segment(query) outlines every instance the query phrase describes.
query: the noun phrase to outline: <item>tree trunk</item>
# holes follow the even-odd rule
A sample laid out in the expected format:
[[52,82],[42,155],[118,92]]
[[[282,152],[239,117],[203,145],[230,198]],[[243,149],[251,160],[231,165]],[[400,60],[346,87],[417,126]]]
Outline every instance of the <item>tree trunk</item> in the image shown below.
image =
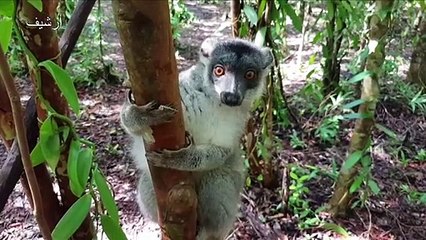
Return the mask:
[[[2,211],[8,199],[10,194],[13,190],[23,171],[23,167],[19,150],[16,140],[14,142],[8,153],[6,160],[3,164],[0,170],[0,212]],[[38,134],[38,123],[36,115],[36,109],[34,96],[29,99],[27,103],[25,113],[25,126],[27,138],[28,145],[30,149],[34,148],[37,142]],[[24,178],[21,184],[28,184]],[[29,193],[29,186],[23,188],[26,189]],[[31,194],[27,194],[27,196],[31,196]]]
[[[168,1],[113,0],[114,14],[127,67],[132,90],[137,104],[141,105],[153,100],[161,104],[170,104],[177,109],[178,113],[172,122],[153,127],[155,142],[149,150],[170,149],[179,149],[185,146],[185,132],[178,83],[178,75],[172,39]],[[162,239],[195,239],[196,229],[196,211],[197,199],[193,184],[190,178],[190,173],[169,169],[150,166],[150,170],[157,198],[159,222],[163,232]]]
[[416,45],[412,54],[411,59],[409,70],[407,75],[407,79],[409,82],[418,84],[426,87],[426,15],[424,12],[422,17],[417,36],[419,37],[418,41]]
[[231,15],[232,27],[232,31],[233,37],[237,37],[239,36],[240,24],[241,4],[240,0],[231,0]]
[[[41,13],[26,1],[19,0],[17,8],[17,22],[23,35],[27,45],[38,61],[51,60],[61,66],[60,52],[58,42],[59,40],[56,33],[52,28],[48,27],[41,29],[29,27],[25,24],[30,19],[46,19],[48,16],[52,22],[52,26],[56,26],[55,19],[56,9],[58,4],[57,0],[43,0],[43,9]],[[52,180],[44,164],[35,167],[36,173],[43,199],[46,216],[51,216],[48,220],[50,229],[53,230],[61,215],[78,199],[71,191],[69,187],[69,180],[67,176],[67,166],[68,150],[69,146],[65,146],[65,150],[61,152],[61,156],[58,163],[57,169],[55,169],[61,196],[62,210],[55,192],[53,191]],[[41,88],[35,91],[40,91],[44,97],[57,112],[63,115],[68,115],[69,111],[67,102],[62,96],[60,91],[51,75],[46,70],[41,70]],[[74,239],[93,239],[93,231],[91,222],[89,214],[74,235]],[[46,119],[47,115],[46,111],[41,105],[39,99],[37,99],[37,116],[42,120]],[[30,73],[34,85],[37,87],[34,71]]]
[[8,150],[11,147],[13,140],[15,136],[15,132],[13,119],[11,107],[5,87],[2,80],[0,75],[0,137]]
[[[363,151],[368,145],[374,123],[374,115],[376,106],[379,96],[379,86],[378,81],[380,70],[385,58],[385,51],[386,37],[390,20],[391,11],[392,11],[393,0],[376,0],[375,12],[370,21],[369,46],[370,53],[367,59],[366,68],[371,74],[364,78],[361,93],[361,99],[365,100],[365,103],[361,104],[357,113],[368,117],[357,119],[352,137],[350,142],[349,155],[356,151]],[[358,175],[360,166],[358,165],[346,170],[342,168],[338,177],[334,193],[329,202],[329,211],[332,215],[336,216],[345,214],[351,199],[352,195],[349,190],[356,176]],[[387,12],[386,16],[381,20],[380,16],[382,12]]]
[[339,1],[335,0],[332,0],[331,3],[333,7],[333,11],[331,19],[327,23],[326,31],[327,31],[326,45],[323,46],[323,53],[325,58],[323,81],[323,91],[324,97],[332,93],[339,87],[340,75],[340,61],[338,60],[338,56],[340,48],[343,38],[343,31],[346,26],[344,21],[342,21],[342,26],[340,29],[336,29],[336,18],[338,18],[338,7]]

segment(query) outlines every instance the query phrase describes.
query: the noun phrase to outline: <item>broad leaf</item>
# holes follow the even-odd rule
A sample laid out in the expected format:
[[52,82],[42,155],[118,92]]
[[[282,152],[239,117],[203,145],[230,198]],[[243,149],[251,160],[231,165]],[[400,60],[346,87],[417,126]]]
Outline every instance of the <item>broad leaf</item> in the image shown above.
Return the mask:
[[45,67],[53,77],[54,78],[57,85],[68,102],[74,112],[78,115],[79,115],[80,108],[78,96],[72,80],[67,72],[62,68],[57,65],[57,64],[50,60],[46,60],[46,61],[41,62],[40,61],[39,66]]
[[344,105],[343,108],[344,109],[352,109],[352,108],[360,105],[364,103],[366,101],[363,99],[359,99],[357,100],[356,100]]
[[377,183],[375,183],[377,182],[371,179],[369,179],[367,183],[369,187],[374,194],[375,195],[377,195],[380,191],[380,189]]
[[316,44],[320,41],[322,40],[323,36],[323,32],[318,32],[315,36],[312,41],[312,44]]
[[267,31],[267,27],[263,27],[257,31],[255,39],[255,44],[258,46],[264,46],[266,31]]
[[110,216],[106,215],[101,215],[101,223],[104,231],[109,239],[114,240],[127,240],[127,238],[125,234],[119,224],[119,223],[114,221]]
[[0,46],[2,47],[3,51],[3,52],[7,52],[11,37],[12,33],[13,23],[11,18],[2,18],[4,19],[0,19],[0,33],[1,31],[0,38]]
[[30,4],[40,12],[42,12],[43,8],[42,0],[27,0]]
[[375,125],[377,129],[383,132],[390,137],[396,140],[398,140],[398,137],[396,133],[390,129],[380,124],[376,123]]
[[[0,0],[0,15],[8,17],[12,17],[14,9],[14,1],[12,0]],[[1,30],[0,32],[2,32]]]
[[287,3],[284,3],[282,6],[285,12],[290,18],[292,21],[293,25],[297,31],[302,32],[302,21],[301,19],[296,13],[291,5]]
[[32,162],[32,166],[34,167],[46,161],[45,160],[41,147],[40,142],[36,144],[36,145],[32,151],[30,155],[31,160]]
[[105,177],[100,173],[99,169],[94,170],[94,175],[95,183],[98,189],[101,199],[101,200],[109,215],[114,222],[118,224],[119,222],[118,209],[115,202],[107,183]]
[[73,139],[70,145],[67,163],[67,168],[69,180],[70,188],[73,193],[78,197],[82,196],[81,195],[84,191],[84,186],[81,185],[79,179],[78,162],[78,158],[80,150],[80,142],[76,140]]
[[363,176],[365,175],[358,175],[357,177],[352,184],[349,190],[349,191],[351,194],[358,190],[360,187],[365,177]]
[[252,25],[256,26],[258,21],[257,14],[253,7],[247,4],[245,4],[244,9],[243,9],[245,14],[247,17],[249,21]]
[[349,78],[348,83],[355,83],[360,81],[369,76],[370,76],[370,72],[368,71],[365,71],[361,72],[357,74],[350,79]]
[[349,237],[349,233],[342,227],[339,225],[332,223],[325,223],[320,226],[323,228],[332,231],[341,235],[345,237]]
[[348,158],[344,163],[342,167],[343,171],[346,171],[350,169],[354,166],[356,165],[363,155],[363,151],[359,151],[359,150],[350,154]]
[[83,148],[85,149],[81,149],[78,155],[78,161],[77,170],[79,174],[79,180],[80,184],[83,188],[86,186],[91,169],[93,160],[93,150],[89,148]]
[[259,20],[260,19],[262,15],[263,14],[266,7],[267,0],[262,0],[260,4],[259,5],[257,16]]
[[350,114],[346,114],[342,116],[344,119],[348,120],[355,119],[372,118],[372,114],[370,114],[372,113],[368,114],[352,113]]
[[56,121],[52,117],[48,117],[42,124],[40,128],[40,144],[41,150],[46,161],[51,169],[54,170],[56,167],[59,160],[60,154],[60,140],[58,131],[58,127]]
[[80,226],[83,221],[88,214],[90,210],[92,200],[91,195],[85,194],[80,198],[71,206],[58,223],[52,233],[53,240],[62,240],[69,239],[75,232]]

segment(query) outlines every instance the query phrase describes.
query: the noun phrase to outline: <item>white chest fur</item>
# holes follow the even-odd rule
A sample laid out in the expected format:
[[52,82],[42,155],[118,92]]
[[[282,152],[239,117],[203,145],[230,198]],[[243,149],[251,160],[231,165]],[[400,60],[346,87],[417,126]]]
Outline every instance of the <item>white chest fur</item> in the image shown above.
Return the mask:
[[232,147],[238,147],[240,137],[244,134],[245,123],[248,118],[249,114],[247,111],[242,111],[242,107],[230,107],[222,104],[216,99],[209,98],[202,92],[194,90],[188,95],[182,96],[184,101],[183,107],[185,119],[185,128],[193,137],[196,144],[214,144],[219,146]]

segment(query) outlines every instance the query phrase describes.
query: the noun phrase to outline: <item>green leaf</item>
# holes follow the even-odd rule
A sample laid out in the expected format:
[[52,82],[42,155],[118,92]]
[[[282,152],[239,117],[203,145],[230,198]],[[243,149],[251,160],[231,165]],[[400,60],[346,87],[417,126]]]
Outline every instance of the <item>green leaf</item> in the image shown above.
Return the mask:
[[0,33],[1,31],[0,38],[0,46],[2,47],[3,51],[3,52],[7,52],[11,37],[12,33],[13,23],[11,18],[2,18],[4,19],[0,19]]
[[242,23],[242,24],[239,31],[239,37],[246,37],[248,35],[249,31],[249,27],[247,22],[246,22]]
[[302,32],[302,26],[303,28],[302,20],[295,12],[295,11],[292,6],[287,3],[284,3],[282,6],[287,15],[289,16],[292,21],[293,25],[298,32]]
[[375,196],[376,195],[380,192],[380,189],[376,181],[375,181],[371,179],[369,179],[367,183],[369,187]]
[[345,1],[341,1],[341,3],[345,9],[349,12],[352,12],[353,10],[353,9],[349,3]]
[[52,233],[53,240],[62,240],[69,239],[79,227],[85,218],[88,214],[90,210],[92,199],[89,194],[85,194],[80,198],[71,206],[58,223]]
[[72,80],[67,72],[62,68],[57,65],[57,64],[50,60],[45,60],[47,61],[40,62],[38,66],[45,67],[53,77],[54,78],[57,85],[68,102],[74,112],[78,115],[79,115],[80,108],[78,96]]
[[364,71],[362,72],[361,72],[357,74],[350,79],[349,78],[348,83],[354,83],[358,82],[371,75],[372,74],[368,71]]
[[312,41],[313,44],[317,44],[318,42],[322,40],[323,34],[323,32],[318,32],[315,36]]
[[360,187],[365,177],[363,176],[365,175],[358,175],[357,177],[352,184],[349,190],[349,191],[351,194],[358,190]]
[[[100,173],[99,169],[95,169],[94,174],[95,183],[99,192],[102,203],[106,209],[109,215],[114,222],[118,224],[119,222],[118,208],[117,207],[106,180],[104,176]],[[114,239],[116,238],[111,238]]]
[[43,8],[42,0],[28,0],[29,3],[40,12],[42,12]]
[[342,227],[339,225],[332,223],[325,223],[320,226],[323,228],[332,231],[341,235],[345,237],[349,237],[349,233]]
[[421,197],[419,198],[419,202],[423,204],[426,204],[426,193],[421,193]]
[[81,186],[84,187],[86,186],[92,166],[93,156],[93,150],[89,148],[83,148],[85,149],[81,149],[78,155],[78,161],[77,170],[79,174],[79,181]]
[[340,31],[343,27],[343,22],[341,18],[339,17],[337,18],[336,19],[336,25],[337,31]]
[[357,113],[353,113],[349,114],[346,114],[342,116],[343,118],[347,120],[356,119],[371,118],[372,116],[372,114],[371,113],[367,114],[363,113],[365,114]]
[[390,129],[380,124],[376,123],[375,125],[377,129],[383,132],[390,137],[396,140],[398,140],[398,138],[397,134]]
[[55,169],[59,160],[60,154],[60,140],[58,130],[58,126],[55,120],[50,116],[41,124],[40,130],[40,144],[41,150],[46,162],[53,171]]
[[358,106],[364,103],[366,101],[363,99],[359,99],[357,100],[356,100],[344,105],[343,108],[344,109],[351,109],[356,106]]
[[70,144],[69,152],[68,157],[67,164],[67,168],[70,188],[74,195],[78,197],[80,197],[84,191],[84,186],[81,185],[79,179],[78,163],[78,158],[81,147],[79,146],[81,146],[80,142],[74,139],[73,139]]
[[127,240],[127,238],[125,234],[119,224],[120,223],[115,222],[110,216],[106,215],[101,215],[101,223],[104,231],[109,239],[118,240]]
[[330,20],[334,17],[334,6],[335,8],[333,1],[327,1],[327,19]]
[[246,177],[245,185],[248,187],[252,186],[251,185],[251,179],[248,175],[248,177]]
[[359,150],[350,154],[348,158],[344,163],[341,170],[346,171],[350,169],[354,166],[355,166],[358,161],[360,160],[363,155],[363,151],[359,151]]
[[261,17],[264,12],[266,6],[267,0],[262,0],[259,6],[257,15],[259,20],[260,17],[261,19]]
[[360,161],[362,166],[364,167],[368,167],[371,166],[372,161],[371,156],[367,155],[363,156],[365,157],[362,157]]
[[14,6],[14,1],[12,0],[0,0],[0,15],[6,16],[7,17],[11,17],[13,16]]
[[420,5],[422,10],[425,11],[426,9],[426,1],[424,0],[420,1],[419,0],[419,5]]
[[290,177],[296,180],[300,179],[299,178],[296,173],[292,172],[290,172]]
[[45,160],[41,147],[40,142],[38,142],[32,151],[30,157],[32,162],[32,166],[34,167],[46,161]]
[[61,134],[62,139],[65,141],[68,139],[70,131],[70,127],[68,126],[63,126],[59,128],[59,131]]
[[246,3],[243,10],[249,21],[252,25],[257,26],[258,18],[257,19],[257,14],[253,7],[247,4]]
[[264,46],[265,39],[267,28],[268,27],[263,27],[257,31],[255,39],[255,44],[259,46]]

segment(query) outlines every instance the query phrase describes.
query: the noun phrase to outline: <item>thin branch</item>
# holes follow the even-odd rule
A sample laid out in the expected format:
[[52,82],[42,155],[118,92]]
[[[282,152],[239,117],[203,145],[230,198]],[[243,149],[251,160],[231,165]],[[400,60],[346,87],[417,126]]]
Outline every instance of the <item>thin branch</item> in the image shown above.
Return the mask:
[[96,0],[79,0],[70,20],[67,25],[65,30],[61,37],[59,42],[59,46],[61,50],[61,61],[64,68],[74,48],[85,25],[94,5],[96,2]]
[[15,87],[13,79],[2,48],[0,48],[0,74],[2,75],[2,79],[5,86],[11,103],[14,122],[16,130],[16,135],[22,158],[22,160],[26,176],[28,180],[34,205],[34,211],[33,213],[39,225],[42,234],[44,239],[51,239],[50,231],[43,214],[42,200],[39,188],[34,170],[32,164],[30,157],[30,153],[26,137],[26,130],[24,124],[22,111],[20,97],[18,92]]

